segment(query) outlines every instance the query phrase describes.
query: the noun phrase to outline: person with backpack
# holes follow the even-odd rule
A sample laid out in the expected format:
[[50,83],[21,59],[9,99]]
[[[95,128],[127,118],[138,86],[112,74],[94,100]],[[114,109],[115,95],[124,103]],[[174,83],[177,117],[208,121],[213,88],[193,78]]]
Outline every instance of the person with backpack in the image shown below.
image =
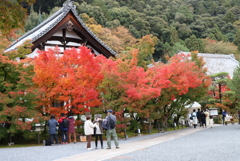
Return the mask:
[[115,125],[116,123],[116,116],[115,116],[111,113],[113,113],[113,110],[110,109],[108,110],[107,111],[108,116],[106,118],[104,122],[105,125],[104,126],[107,131],[106,130],[107,146],[106,150],[107,149],[111,149],[111,137],[113,138],[115,143],[116,149],[120,148],[119,145],[118,139],[117,137]]
[[48,124],[49,128],[50,139],[49,143],[47,143],[45,144],[52,145],[53,145],[54,142],[53,141],[54,138],[56,144],[58,144],[57,129],[58,122],[56,121],[55,116],[53,113],[48,121],[47,126]]
[[61,113],[61,116],[59,120],[58,119],[59,127],[61,132],[62,138],[62,144],[68,144],[68,135],[67,133],[69,125],[69,122],[67,116],[66,118],[64,113]]

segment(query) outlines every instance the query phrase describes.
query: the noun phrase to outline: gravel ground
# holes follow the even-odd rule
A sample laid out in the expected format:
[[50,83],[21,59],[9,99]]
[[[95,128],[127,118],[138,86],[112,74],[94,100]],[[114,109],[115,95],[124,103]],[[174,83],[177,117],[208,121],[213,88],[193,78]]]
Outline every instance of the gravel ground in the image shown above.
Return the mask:
[[[1,148],[0,151],[0,161],[4,160],[5,161],[50,161],[70,156],[88,152],[86,149],[86,142],[77,142],[76,144],[70,143],[72,144],[63,145],[43,146],[24,147],[20,148]],[[119,140],[119,145],[124,144],[143,139],[147,139],[153,137],[163,135],[174,132],[175,131],[170,131],[172,132],[159,133],[150,135],[146,135],[137,137],[132,137],[126,140],[124,139]],[[95,144],[93,140],[92,143],[92,147],[95,148]],[[104,141],[104,147],[106,147],[106,141]],[[98,146],[100,147],[100,142],[98,142]],[[111,144],[114,144],[113,140]]]
[[[111,159],[122,161],[120,160],[139,161],[150,161],[154,160],[159,161],[201,161],[216,161],[240,161],[238,154],[240,154],[240,146],[239,148],[240,139],[239,135],[240,129],[239,125],[235,124],[235,125],[222,126],[218,126],[201,131],[197,133],[192,134],[179,138],[161,143],[147,148],[122,155],[109,159],[107,160],[113,160]],[[9,161],[51,161],[57,159],[64,158],[70,156],[84,153],[88,152],[86,149],[86,142],[79,142],[75,144],[62,145],[46,146],[27,147],[19,148],[8,148],[0,149],[0,160]],[[163,135],[170,133],[174,133],[175,131],[167,132],[130,138],[127,140],[123,140],[125,139],[119,141],[120,145],[129,143],[131,146],[131,142]],[[106,141],[103,142],[106,148]],[[94,147],[94,142],[92,142],[92,147]]]
[[106,161],[114,159],[120,161],[126,160],[131,161],[173,161],[240,161],[240,134],[239,136],[240,130],[240,126],[236,124],[234,125],[218,126],[211,128],[179,138],[161,143],[147,148],[122,155],[106,160]]

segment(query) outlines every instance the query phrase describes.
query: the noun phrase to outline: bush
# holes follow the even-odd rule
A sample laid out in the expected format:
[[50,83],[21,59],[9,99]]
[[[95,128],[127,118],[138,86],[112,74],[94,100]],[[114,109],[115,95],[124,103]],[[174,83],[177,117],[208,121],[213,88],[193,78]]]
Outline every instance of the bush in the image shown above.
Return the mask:
[[24,139],[29,141],[30,140],[34,140],[35,139],[36,141],[37,137],[37,133],[35,132],[28,131],[24,131],[23,134]]
[[2,127],[1,125],[0,127],[0,140],[7,137],[7,129]]

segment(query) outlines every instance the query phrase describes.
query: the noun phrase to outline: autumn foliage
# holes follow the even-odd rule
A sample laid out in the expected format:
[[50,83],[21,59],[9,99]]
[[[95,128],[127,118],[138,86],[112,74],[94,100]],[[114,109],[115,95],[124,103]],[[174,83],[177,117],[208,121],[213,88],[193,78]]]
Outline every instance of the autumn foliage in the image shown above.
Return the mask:
[[[0,103],[4,106],[1,112],[2,121],[10,123],[20,130],[22,129],[29,130],[32,124],[37,122],[46,115],[53,114],[57,115],[71,111],[77,114],[84,114],[89,111],[92,115],[97,107],[99,112],[104,112],[110,108],[114,110],[118,119],[118,123],[117,127],[123,131],[126,130],[126,124],[131,121],[141,122],[145,119],[167,120],[180,106],[174,106],[178,100],[191,100],[198,99],[203,95],[211,82],[210,77],[206,76],[201,64],[201,60],[191,60],[189,55],[180,54],[171,58],[167,64],[159,62],[155,63],[153,62],[151,67],[146,68],[146,64],[139,63],[140,59],[147,58],[147,48],[152,49],[152,46],[154,37],[149,36],[141,42],[146,45],[142,48],[133,49],[124,56],[108,59],[101,55],[96,56],[85,46],[65,50],[63,54],[56,48],[46,51],[41,51],[37,57],[31,62],[25,61],[20,67],[18,62],[12,61],[8,58],[1,55],[1,63],[9,66],[19,72],[14,78],[16,83],[14,90],[12,83],[3,82],[4,88],[8,88],[8,92],[1,92],[1,97],[7,95],[11,97],[2,99]],[[28,118],[34,118],[31,123],[24,120]],[[16,103],[9,107],[9,101]],[[15,121],[11,120],[6,116],[11,116]],[[29,64],[24,68],[24,64]]]
[[[40,53],[38,58],[35,59],[35,64],[34,68],[35,74],[33,80],[39,89],[40,88],[42,93],[41,98],[39,105],[44,106],[44,112],[49,113],[53,113],[58,114],[62,112],[66,113],[71,110],[76,113],[87,112],[90,107],[99,106],[100,104],[99,93],[96,88],[99,83],[103,78],[103,76],[100,72],[100,66],[96,60],[97,58],[92,54],[91,54],[90,50],[83,46],[78,49],[73,48],[71,49],[65,50],[64,54],[60,54],[57,48],[53,50],[45,51]],[[57,103],[60,104],[60,107],[54,105]]]
[[19,61],[18,62],[15,58],[19,56],[19,55],[24,56],[28,51],[28,49],[21,48],[21,52],[15,50],[8,52],[4,52],[4,51],[10,43],[9,41],[0,35],[0,68],[0,122],[5,128],[0,128],[0,139],[6,135],[6,131],[9,134],[15,134],[26,130],[30,131],[33,125],[40,122],[42,116],[40,112],[36,108],[36,97],[38,93],[34,87],[32,81],[32,76],[34,75],[33,68],[31,63],[31,59],[27,59]]

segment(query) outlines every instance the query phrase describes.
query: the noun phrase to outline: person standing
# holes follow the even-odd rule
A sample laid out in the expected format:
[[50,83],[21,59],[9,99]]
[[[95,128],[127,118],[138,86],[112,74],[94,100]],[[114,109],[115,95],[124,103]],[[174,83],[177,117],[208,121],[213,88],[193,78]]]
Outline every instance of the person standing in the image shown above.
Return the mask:
[[205,127],[206,129],[206,116],[204,112],[202,111],[204,110],[201,110],[200,117],[201,117],[202,127],[204,128]]
[[[106,118],[106,123],[104,124],[107,124],[107,130],[106,128],[107,132],[106,130],[107,146],[109,146],[105,149],[111,149],[111,137],[113,137],[115,144],[115,145],[117,149],[120,148],[119,145],[118,139],[117,137],[115,125],[116,123],[116,116],[115,116],[111,113],[113,113],[113,110],[110,109],[108,110],[107,111],[108,116]],[[114,127],[113,127],[111,122],[113,121],[114,125]]]
[[98,139],[99,137],[100,141],[102,150],[103,148],[103,142],[102,135],[103,133],[102,120],[101,116],[97,116],[96,120],[93,122],[96,123],[98,122],[99,123],[95,125],[97,126],[94,128],[95,144],[95,149],[97,149]]
[[197,118],[197,114],[195,109],[194,109],[191,115],[192,115],[194,128],[196,128],[198,119]]
[[71,112],[69,112],[68,117],[69,124],[68,131],[68,140],[70,144],[71,142],[71,137],[73,134],[74,142],[75,144],[76,142],[76,138],[75,125],[74,126],[75,120],[73,116],[73,113]]
[[204,110],[206,111],[204,112],[206,116],[206,127],[210,125],[210,121],[209,112],[208,110]]
[[87,115],[86,120],[84,124],[84,131],[87,138],[87,150],[91,150],[94,148],[91,148],[91,144],[92,136],[94,133],[93,127],[94,128],[95,128],[97,124],[98,123],[93,124],[91,120],[91,118],[92,117],[88,116]]
[[193,118],[191,112],[189,115],[189,126],[192,127],[193,125]]
[[49,127],[50,140],[50,144],[53,145],[54,143],[53,139],[54,139],[56,144],[58,144],[57,129],[58,122],[56,121],[55,116],[53,113],[50,118],[50,121],[49,119],[47,124]]
[[200,118],[201,113],[200,109],[198,109],[197,116],[198,121],[200,125],[200,128],[202,126],[202,122],[201,117]]
[[223,109],[222,114],[223,126],[225,123],[225,118],[227,114],[225,110],[224,111]]
[[67,134],[69,123],[67,117],[66,118],[64,113],[61,113],[61,116],[59,120],[58,120],[60,131],[61,129],[62,140],[62,144],[68,144],[68,134]]
[[209,124],[211,128],[212,128],[214,124],[213,117],[214,116],[209,116]]

